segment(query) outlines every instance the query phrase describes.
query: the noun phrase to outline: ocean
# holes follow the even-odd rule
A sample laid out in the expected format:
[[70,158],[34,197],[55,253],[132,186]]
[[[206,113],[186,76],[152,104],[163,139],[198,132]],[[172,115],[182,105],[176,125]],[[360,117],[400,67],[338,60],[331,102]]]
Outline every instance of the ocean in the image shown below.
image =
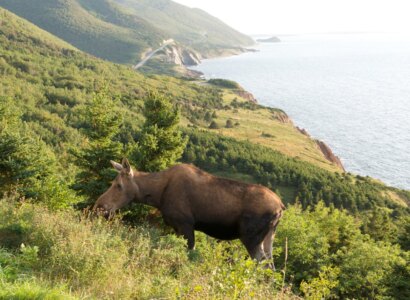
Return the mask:
[[235,80],[255,96],[260,104],[283,109],[291,118],[297,126],[304,128],[315,138],[325,141],[341,159],[347,171],[356,174],[377,178],[389,185],[410,190],[410,37],[394,34],[323,34],[319,35],[296,35],[280,36],[281,43],[261,44],[255,47],[258,51],[231,57],[206,60],[200,65],[193,68],[204,73],[206,78],[223,78]]

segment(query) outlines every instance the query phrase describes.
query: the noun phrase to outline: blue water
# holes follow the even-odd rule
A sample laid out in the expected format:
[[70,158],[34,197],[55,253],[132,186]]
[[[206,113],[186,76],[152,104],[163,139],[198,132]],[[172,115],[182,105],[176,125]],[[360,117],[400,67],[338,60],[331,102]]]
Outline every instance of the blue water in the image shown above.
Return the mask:
[[206,60],[195,69],[203,72],[207,78],[225,78],[237,81],[246,89],[253,93],[261,104],[284,109],[299,127],[303,127],[314,137],[325,141],[341,159],[348,172],[377,178],[392,186],[410,189],[410,37],[395,35],[357,34],[341,35],[318,35],[284,36],[281,43],[257,45],[258,52],[245,54],[233,57]]

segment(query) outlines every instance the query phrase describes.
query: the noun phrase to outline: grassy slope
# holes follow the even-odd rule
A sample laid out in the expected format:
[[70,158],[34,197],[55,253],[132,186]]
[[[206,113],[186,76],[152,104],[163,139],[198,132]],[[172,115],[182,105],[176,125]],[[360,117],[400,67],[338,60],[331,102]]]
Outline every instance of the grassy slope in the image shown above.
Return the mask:
[[[0,6],[1,6],[13,12],[72,44],[84,51],[99,57],[121,63],[132,63],[140,60],[140,55],[146,48],[158,46],[162,41],[164,37],[158,30],[143,20],[135,16],[132,16],[118,9],[108,1],[103,0],[99,1],[84,1],[70,0],[66,1],[56,0],[41,0],[37,1],[17,0],[0,0]],[[88,5],[80,5],[85,3]]]
[[70,44],[47,31],[41,29],[25,19],[16,17],[15,15],[8,11],[0,8],[0,25],[1,23],[0,32],[3,36],[7,34],[9,39],[13,39],[14,34],[24,35],[24,39],[27,40],[31,39],[34,42],[36,42],[48,44],[48,46],[61,48],[73,50],[76,50],[76,48]]
[[218,19],[199,9],[195,9],[187,7],[169,0],[113,0],[128,8],[132,8],[135,14],[147,20],[165,32],[169,34],[172,38],[205,54],[210,54],[217,49],[230,49],[253,44],[253,40],[247,36],[242,34],[228,26]]
[[[216,113],[218,117],[216,121],[222,126],[218,131],[221,135],[232,137],[239,140],[247,140],[253,143],[260,144],[281,152],[288,156],[300,159],[311,163],[329,171],[341,171],[338,167],[326,160],[314,141],[300,133],[291,122],[281,122],[276,115],[282,113],[278,110],[272,109],[261,106],[257,106],[253,109],[239,108],[235,109],[221,110]],[[224,100],[225,104],[230,104],[234,98],[240,103],[248,102],[227,88],[224,92]],[[226,121],[230,119],[234,123],[238,122],[240,125],[233,128],[225,128]]]

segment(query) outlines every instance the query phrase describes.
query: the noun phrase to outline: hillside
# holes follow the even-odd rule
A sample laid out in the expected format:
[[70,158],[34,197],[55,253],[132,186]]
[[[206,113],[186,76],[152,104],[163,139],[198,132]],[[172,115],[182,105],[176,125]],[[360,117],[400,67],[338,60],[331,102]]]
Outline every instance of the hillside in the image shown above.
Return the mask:
[[180,43],[193,48],[203,54],[205,58],[222,55],[225,53],[234,53],[240,51],[241,47],[251,45],[254,43],[251,38],[238,32],[225,24],[220,20],[212,16],[203,10],[194,8],[189,8],[185,6],[174,2],[170,0],[137,0],[113,0],[117,3],[121,3],[124,7],[131,9],[136,15],[149,21]]
[[17,1],[2,0],[0,3],[1,6],[15,13],[70,43],[78,48],[95,56],[121,63],[128,63],[138,61],[142,52],[147,48],[159,45],[165,37],[165,36],[148,23],[141,19],[133,15],[127,14],[109,1],[79,1],[75,0],[63,1],[46,0],[34,1],[17,0]]
[[[235,49],[251,43],[251,39],[233,30],[215,18],[201,11],[193,10],[170,1],[133,1],[126,2],[110,0],[70,0],[66,1],[42,0],[37,1],[21,0],[0,0],[0,5],[84,51],[101,58],[120,63],[134,64],[140,60],[143,53],[149,49],[157,49],[164,40],[172,38],[184,45],[198,50],[205,54],[226,49]],[[177,22],[171,17],[178,13],[186,23]]]
[[[410,192],[386,186],[370,178],[341,173],[338,168],[326,161],[313,142],[286,120],[283,111],[260,106],[249,101],[237,85],[223,87],[210,83],[157,75],[145,76],[125,66],[101,60],[86,54],[5,10],[0,8],[0,195],[0,298],[8,299],[22,295],[54,295],[56,299],[77,298],[131,298],[141,294],[146,298],[159,298],[172,295],[185,299],[206,298],[239,298],[266,297],[279,294],[289,298],[299,295],[315,297],[364,298],[386,297],[407,299],[409,294],[409,213]],[[184,252],[184,241],[171,235],[168,229],[157,223],[155,228],[145,224],[146,216],[139,214],[130,228],[120,222],[107,223],[100,220],[89,220],[87,216],[73,210],[72,205],[85,200],[73,191],[72,186],[83,167],[76,163],[75,150],[84,149],[90,142],[85,132],[90,121],[86,119],[93,99],[101,94],[105,90],[116,115],[121,117],[121,127],[113,139],[122,145],[124,156],[129,145],[138,142],[139,132],[144,120],[142,112],[145,97],[152,90],[170,99],[181,112],[181,129],[189,140],[181,159],[217,175],[263,184],[280,193],[287,205],[287,211],[279,229],[274,251],[278,267],[282,269],[285,261],[284,248],[285,239],[289,241],[288,273],[282,286],[282,272],[265,271],[246,258],[239,242],[221,243],[198,233],[198,250],[192,253]],[[219,125],[220,129],[209,129],[212,120]],[[109,185],[108,181],[100,183],[103,188]],[[225,125],[232,119],[233,127]]]
[[[68,151],[71,146],[83,144],[86,140],[81,131],[84,122],[82,113],[90,102],[95,91],[108,84],[113,95],[119,97],[118,108],[125,118],[121,140],[124,144],[131,142],[141,126],[143,118],[141,112],[144,97],[149,90],[156,90],[164,94],[180,107],[182,115],[182,126],[188,127],[187,134],[194,136],[201,133],[208,142],[213,141],[215,136],[227,136],[235,139],[236,148],[246,146],[250,143],[256,152],[264,153],[252,157],[253,162],[248,166],[245,162],[238,164],[244,168],[235,169],[252,177],[248,180],[261,182],[277,189],[283,189],[288,202],[294,202],[296,196],[306,195],[305,206],[325,198],[328,204],[333,203],[346,208],[369,207],[377,203],[401,209],[408,206],[408,197],[397,189],[385,187],[377,182],[346,174],[339,174],[340,169],[326,160],[315,142],[298,131],[282,111],[257,105],[245,99],[242,92],[209,84],[159,75],[145,76],[120,65],[116,65],[96,59],[75,50],[70,46],[22,20],[4,10],[0,10],[2,17],[0,68],[1,75],[0,94],[12,100],[23,113],[23,120],[64,160],[59,160],[62,169],[69,170],[68,178],[73,178],[76,168],[72,163]],[[186,156],[186,160],[196,163],[211,171],[220,172],[228,169],[225,163],[218,165],[223,170],[213,167],[211,156],[220,156],[219,152],[211,150],[218,145],[207,147],[211,152],[205,155],[211,160],[204,164],[196,160],[202,156],[197,153]],[[219,125],[220,129],[208,129],[212,120]],[[228,120],[235,124],[230,128],[225,128]],[[365,186],[356,186],[355,182],[362,182]],[[329,191],[329,185],[336,187]],[[366,196],[361,193],[367,189]]]

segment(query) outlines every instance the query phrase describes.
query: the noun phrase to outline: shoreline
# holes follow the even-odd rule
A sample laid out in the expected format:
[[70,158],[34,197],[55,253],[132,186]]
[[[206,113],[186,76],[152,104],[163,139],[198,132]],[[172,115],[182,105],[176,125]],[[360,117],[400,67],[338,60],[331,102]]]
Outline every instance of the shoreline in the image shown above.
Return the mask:
[[[349,173],[344,166],[341,158],[337,154],[336,156],[330,146],[325,142],[316,138],[311,136],[305,128],[301,128],[295,124],[295,122],[289,116],[284,109],[277,107],[268,106],[263,104],[260,104],[256,97],[253,94],[253,93],[243,88],[242,88],[245,93],[249,94],[253,98],[252,102],[267,108],[279,109],[284,113],[289,121],[294,127],[297,131],[311,139],[315,143],[325,159],[335,165],[344,173]],[[223,58],[230,57],[252,52],[258,52],[261,50],[255,49],[242,48],[242,52],[230,55],[220,56],[211,57],[211,58],[200,59],[200,64],[196,65],[197,66],[202,65],[203,60],[207,60]],[[205,74],[201,71],[189,69],[194,66],[184,66],[188,73],[195,75],[191,78],[198,79],[207,81],[212,78],[206,78]],[[227,78],[220,78],[223,79],[230,80],[235,82],[242,87],[237,81]],[[258,43],[254,44],[258,46]]]
[[[350,152],[349,147],[351,147],[350,143],[345,143],[343,147],[339,150],[338,154],[342,153],[342,160],[346,165],[346,173],[361,177],[367,177],[391,187],[408,191],[410,191],[410,187],[403,178],[406,178],[401,175],[396,177],[390,170],[397,165],[394,161],[392,162],[385,160],[384,165],[386,169],[386,172],[377,172],[377,162],[375,167],[364,165],[358,165],[358,163],[363,161],[363,157],[355,155],[357,151],[353,148]],[[289,105],[269,105],[274,101],[268,101],[272,99],[272,95],[268,95],[269,89],[260,85],[255,85],[257,86],[250,85],[250,87],[254,87],[258,89],[247,89],[257,94],[259,101],[261,96],[264,100],[262,105],[268,108],[285,107],[289,109]],[[212,68],[205,68],[209,77],[203,75],[202,79],[217,78],[226,78],[231,81],[230,72],[224,72],[222,68],[219,73],[215,68],[215,74]],[[329,130],[323,130],[324,134],[320,134],[320,128],[313,127],[312,132],[315,131],[314,136],[319,136],[322,141],[332,140],[331,136],[329,136]],[[311,124],[305,120],[313,117],[306,114],[302,119],[301,117],[302,123],[297,123],[295,125],[304,124],[300,126],[307,128],[309,132],[311,132],[310,127],[305,124]],[[250,83],[240,76],[233,76],[233,78],[239,79],[243,79],[242,82],[248,82],[248,88]],[[333,143],[340,143],[340,138],[334,138]],[[200,71],[201,67],[194,67],[194,71]],[[317,119],[317,114],[314,114],[313,120]],[[283,101],[275,101],[274,103],[278,102],[283,104]],[[206,62],[205,60],[201,60],[201,64]],[[211,65],[218,65],[218,63],[212,63]],[[232,80],[237,82],[241,82],[241,80]],[[216,57],[211,59],[217,59],[222,57]],[[377,151],[373,151],[372,154],[377,153]],[[323,127],[327,123],[322,123]],[[348,151],[343,151],[343,149],[348,149]],[[259,91],[268,91],[265,93]],[[264,51],[263,47],[260,51]],[[233,72],[235,72],[235,68],[233,68]],[[355,136],[353,132],[351,136]],[[369,155],[367,159],[371,159]],[[407,174],[403,172],[399,174]],[[245,61],[249,61],[246,58]],[[226,61],[224,65],[227,65]],[[313,137],[312,140],[316,140]],[[223,65],[221,61],[222,67]]]

